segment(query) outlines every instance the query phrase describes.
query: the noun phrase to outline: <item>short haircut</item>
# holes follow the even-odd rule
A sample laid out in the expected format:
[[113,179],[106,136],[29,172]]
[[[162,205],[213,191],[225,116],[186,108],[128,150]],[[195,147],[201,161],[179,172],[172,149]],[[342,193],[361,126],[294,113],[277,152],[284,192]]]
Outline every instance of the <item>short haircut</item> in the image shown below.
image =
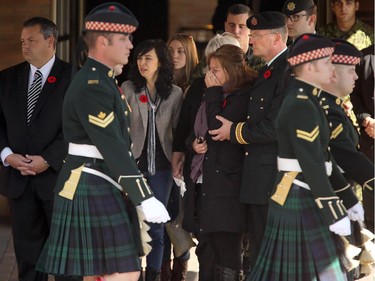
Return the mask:
[[306,10],[307,14],[311,16],[312,15],[317,15],[317,6],[315,3],[314,5]]
[[235,15],[244,14],[248,14],[249,17],[253,15],[252,11],[251,11],[250,7],[247,6],[243,4],[233,4],[235,5],[230,6],[227,12],[226,16],[228,17],[229,14]]
[[234,45],[240,47],[240,43],[239,42],[235,37],[234,35],[228,32],[224,32],[223,34],[217,34],[212,38],[209,41],[206,47],[205,52],[205,56],[207,59],[209,55],[215,51],[220,47],[223,45],[227,44]]
[[43,34],[44,39],[46,39],[51,36],[53,36],[54,40],[54,47],[56,48],[58,37],[58,32],[56,24],[50,20],[46,18],[42,17],[34,17],[27,20],[23,23],[22,28],[28,27],[32,27],[36,25],[40,25],[41,29],[41,33]]
[[286,25],[278,28],[276,28],[271,30],[271,31],[276,33],[280,33],[281,37],[283,41],[283,42],[287,42],[288,36],[288,30]]
[[110,44],[114,33],[112,33],[101,31],[87,31],[83,33],[83,37],[88,49],[95,47],[96,42],[98,37],[101,36],[102,36],[108,39]]

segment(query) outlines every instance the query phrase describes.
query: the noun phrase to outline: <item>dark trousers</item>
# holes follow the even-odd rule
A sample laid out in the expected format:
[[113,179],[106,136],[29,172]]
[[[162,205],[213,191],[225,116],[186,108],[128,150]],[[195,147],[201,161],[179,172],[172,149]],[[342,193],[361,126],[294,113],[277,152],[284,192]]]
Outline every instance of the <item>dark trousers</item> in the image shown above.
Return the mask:
[[[53,200],[44,200],[40,198],[33,185],[29,184],[22,195],[16,199],[8,199],[11,215],[14,248],[17,262],[19,281],[48,281],[48,274],[36,271],[35,267],[42,249],[49,233],[53,207]],[[63,277],[56,277],[55,279],[60,281],[77,280],[83,280],[79,277],[77,278]]]
[[247,218],[248,239],[249,263],[248,268],[253,267],[257,258],[263,238],[266,226],[268,213],[268,205],[256,205],[250,204],[246,206]]
[[223,232],[212,232],[214,233],[202,234],[205,238],[213,252],[214,256],[214,264],[218,266],[232,269],[238,271],[242,270],[241,254],[242,242],[243,233]]
[[198,280],[201,281],[213,281],[214,279],[214,253],[209,243],[208,238],[207,236],[201,234],[201,233],[195,235],[198,241],[198,244],[196,248],[195,253],[197,257],[199,265],[199,276]]

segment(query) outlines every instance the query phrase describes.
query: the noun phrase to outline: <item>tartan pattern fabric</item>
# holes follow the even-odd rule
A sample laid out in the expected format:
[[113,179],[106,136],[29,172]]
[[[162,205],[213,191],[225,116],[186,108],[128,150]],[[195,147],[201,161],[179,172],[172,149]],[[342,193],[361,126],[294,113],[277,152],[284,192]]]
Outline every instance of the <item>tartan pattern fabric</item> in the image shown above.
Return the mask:
[[109,32],[124,33],[129,33],[129,34],[135,31],[137,27],[128,24],[108,23],[108,22],[88,21],[86,23],[85,21],[85,26],[86,30],[103,31]]
[[73,200],[69,200],[56,195],[51,227],[51,232],[40,257],[37,266],[38,270],[56,275],[84,276],[109,274],[117,272],[124,272],[139,271],[141,267],[137,251],[132,234],[132,230],[127,213],[122,193],[115,187],[102,178],[83,172]]
[[260,252],[255,265],[246,280],[249,281],[287,281],[296,280],[343,281],[347,280],[346,273],[342,269],[335,244],[335,238],[325,223],[310,191],[305,190],[297,186],[293,185],[284,206],[279,205],[270,200],[268,220],[266,229]]
[[347,55],[335,54],[333,54],[331,58],[332,62],[332,63],[337,64],[352,65],[356,65],[360,63],[361,59],[362,58]]
[[35,74],[34,75],[34,79],[32,83],[28,92],[27,99],[27,123],[29,123],[35,106],[37,102],[40,93],[42,89],[42,74],[40,70],[36,70]]
[[302,53],[288,59],[288,63],[289,62],[291,66],[297,65],[310,61],[322,58],[329,56],[333,53],[334,49],[335,48],[330,47],[326,47],[326,48],[317,49],[315,50]]

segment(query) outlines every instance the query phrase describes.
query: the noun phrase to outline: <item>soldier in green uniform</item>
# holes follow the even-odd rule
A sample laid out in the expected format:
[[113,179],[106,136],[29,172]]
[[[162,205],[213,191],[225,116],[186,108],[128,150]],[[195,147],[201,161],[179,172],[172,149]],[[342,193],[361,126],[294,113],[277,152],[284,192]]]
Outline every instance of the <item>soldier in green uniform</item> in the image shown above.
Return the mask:
[[[323,109],[326,111],[328,118],[332,125],[332,130],[330,143],[332,154],[339,166],[350,180],[353,180],[364,188],[373,191],[374,187],[374,165],[363,153],[359,151],[359,129],[358,124],[352,122],[352,120],[347,116],[342,107],[343,99],[353,91],[355,82],[358,78],[355,66],[360,63],[362,56],[361,52],[351,44],[344,40],[334,39],[335,46],[335,50],[332,57],[332,62],[335,67],[335,77],[334,82],[323,85],[324,92],[319,96]],[[359,216],[361,221],[364,221],[363,209],[361,205],[356,205],[353,209],[354,213],[350,212],[348,214],[350,218],[356,218]]]
[[129,113],[131,109],[127,106],[125,96],[121,94],[115,82],[114,71],[117,64],[127,64],[132,45],[130,37],[139,24],[133,14],[122,5],[110,2],[97,7],[87,15],[84,21],[83,35],[88,48],[88,58],[81,70],[76,74],[66,95],[63,111],[63,127],[65,138],[69,143],[68,156],[57,181],[55,201],[50,235],[39,261],[37,269],[55,275],[83,276],[85,280],[138,280],[141,266],[136,241],[135,228],[130,224],[128,208],[130,204],[125,203],[124,192],[144,215],[146,221],[158,223],[165,222],[170,218],[162,203],[156,200],[146,181],[140,173],[131,152],[131,140],[129,136]]
[[[279,149],[278,170],[275,189],[270,201],[267,225],[260,252],[256,264],[247,280],[252,281],[295,280],[346,281],[346,273],[342,266],[337,250],[337,235],[344,236],[351,234],[350,223],[346,210],[356,205],[358,201],[332,159],[329,146],[331,131],[324,112],[319,103],[318,98],[322,90],[321,86],[330,82],[333,76],[334,68],[330,61],[330,57],[334,49],[334,42],[319,35],[305,34],[296,39],[288,56],[288,61],[295,77],[290,80],[285,91],[285,96],[276,123],[276,131]],[[329,177],[334,178],[335,186],[331,185]],[[336,193],[342,190],[339,197]]]
[[329,38],[336,38],[343,39],[353,44],[357,49],[361,50],[369,46],[374,43],[374,29],[356,17],[356,12],[359,8],[359,0],[331,0],[331,7],[334,14],[334,21],[324,26],[318,30],[318,33]]

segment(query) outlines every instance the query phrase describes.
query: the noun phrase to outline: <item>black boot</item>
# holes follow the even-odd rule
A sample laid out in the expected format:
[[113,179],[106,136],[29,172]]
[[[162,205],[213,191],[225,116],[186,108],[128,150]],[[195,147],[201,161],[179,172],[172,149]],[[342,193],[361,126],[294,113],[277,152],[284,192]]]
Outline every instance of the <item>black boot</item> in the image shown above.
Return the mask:
[[146,272],[145,281],[160,281],[160,271],[150,268],[146,268]]

